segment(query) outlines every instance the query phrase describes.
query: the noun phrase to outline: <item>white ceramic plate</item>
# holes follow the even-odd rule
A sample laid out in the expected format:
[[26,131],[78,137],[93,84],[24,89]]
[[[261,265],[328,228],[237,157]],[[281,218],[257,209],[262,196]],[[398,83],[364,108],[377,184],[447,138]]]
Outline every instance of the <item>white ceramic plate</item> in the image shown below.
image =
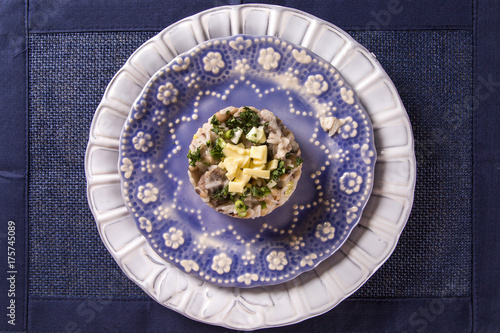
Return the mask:
[[[328,311],[355,291],[385,262],[393,251],[410,213],[415,185],[416,169],[411,128],[406,112],[395,87],[374,56],[344,32],[331,24],[297,10],[270,5],[241,5],[215,8],[182,20],[170,26],[140,47],[111,81],[93,119],[86,156],[86,173],[88,184],[88,200],[104,243],[126,275],[161,304],[195,320],[236,329],[247,330],[292,324]],[[119,138],[123,125],[133,103],[151,76],[177,55],[211,38],[242,34],[276,36],[309,49],[335,66],[359,96],[372,121],[377,151],[374,188],[360,221],[340,250],[313,270],[303,274],[288,282],[272,286],[245,289],[219,287],[183,272],[157,255],[137,228],[122,199],[117,167]]]

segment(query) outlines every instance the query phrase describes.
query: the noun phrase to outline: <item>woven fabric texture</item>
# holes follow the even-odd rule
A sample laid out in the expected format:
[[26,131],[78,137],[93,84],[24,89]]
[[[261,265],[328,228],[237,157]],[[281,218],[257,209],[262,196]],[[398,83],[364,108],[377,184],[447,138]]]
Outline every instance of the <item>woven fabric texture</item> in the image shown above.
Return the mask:
[[152,32],[131,33],[82,33],[29,35],[29,255],[29,296],[91,297],[148,297],[123,274],[102,243],[97,230],[95,222],[87,204],[84,159],[90,126],[95,111],[109,82],[135,49],[156,34]]
[[[127,299],[149,297],[124,275],[102,244],[87,204],[84,159],[90,125],[95,110],[111,78],[136,48],[156,33],[152,32],[90,32],[82,33],[30,34],[29,40],[29,295],[39,297],[107,297]],[[471,295],[471,256],[472,124],[472,31],[434,31],[353,31],[349,33],[376,55],[397,87],[411,119],[415,138],[418,171],[414,208],[394,254],[354,296],[366,298],[386,297],[465,296]]]
[[433,31],[363,32],[351,31],[351,36],[374,53],[396,86],[409,115],[415,140],[415,152],[417,160],[417,179],[413,209],[395,252],[379,270],[355,295],[368,297],[445,296],[471,296],[472,252],[472,107],[473,85],[473,37],[471,31]]

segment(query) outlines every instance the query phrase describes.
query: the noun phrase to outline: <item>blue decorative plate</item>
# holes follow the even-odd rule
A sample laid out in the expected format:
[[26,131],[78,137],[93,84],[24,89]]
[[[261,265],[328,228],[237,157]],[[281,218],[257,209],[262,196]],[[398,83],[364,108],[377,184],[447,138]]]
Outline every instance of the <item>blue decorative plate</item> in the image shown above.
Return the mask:
[[[275,284],[290,280],[299,274],[313,268],[340,248],[359,219],[371,192],[376,157],[371,123],[357,96],[334,67],[308,50],[275,37],[258,37],[242,35],[205,42],[177,57],[153,76],[134,105],[121,134],[119,169],[124,200],[138,227],[158,254],[188,273],[197,274],[203,279],[222,286],[252,287]],[[252,106],[274,112],[294,134],[301,148],[303,160],[302,176],[294,193],[286,204],[266,216],[252,220],[241,220],[218,213],[206,205],[196,193],[188,178],[188,147],[194,134],[214,113],[228,106]]]

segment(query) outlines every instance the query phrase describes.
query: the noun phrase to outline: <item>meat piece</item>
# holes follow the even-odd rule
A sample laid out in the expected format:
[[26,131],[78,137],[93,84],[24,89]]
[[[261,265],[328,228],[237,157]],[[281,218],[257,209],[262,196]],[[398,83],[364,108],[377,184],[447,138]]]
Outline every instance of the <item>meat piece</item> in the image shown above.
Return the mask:
[[201,197],[205,198],[209,198],[212,194],[226,186],[228,182],[226,175],[226,171],[222,169],[215,165],[213,165],[199,178],[198,186],[194,189]]
[[228,107],[216,113],[215,115],[218,121],[222,123],[229,119],[230,116],[234,114],[238,111],[238,108],[232,107]]

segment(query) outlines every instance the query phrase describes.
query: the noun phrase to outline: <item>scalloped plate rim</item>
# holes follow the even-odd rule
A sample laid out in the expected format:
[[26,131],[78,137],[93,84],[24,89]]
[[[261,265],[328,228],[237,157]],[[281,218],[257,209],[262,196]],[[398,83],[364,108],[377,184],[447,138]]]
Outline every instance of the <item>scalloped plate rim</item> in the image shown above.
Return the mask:
[[[128,273],[122,265],[121,260],[122,255],[117,252],[106,239],[102,227],[107,224],[99,220],[103,217],[96,211],[91,198],[92,191],[96,185],[102,184],[106,179],[102,179],[96,183],[90,171],[91,152],[95,147],[114,148],[113,140],[94,138],[97,117],[100,113],[100,108],[104,106],[103,101],[101,101],[94,116],[90,129],[89,139],[85,157],[85,174],[87,181],[87,198],[89,206],[96,221],[96,226],[105,246],[125,274],[151,297],[164,306],[194,320],[209,324],[221,326],[233,329],[250,330],[294,324],[322,314],[331,310],[343,300],[347,298],[357,290],[384,264],[394,251],[410,214],[413,203],[416,180],[416,168],[413,135],[408,115],[403,108],[401,115],[405,128],[410,139],[409,146],[410,176],[411,184],[409,184],[410,189],[405,198],[406,204],[403,214],[399,220],[403,222],[397,228],[397,232],[393,237],[391,246],[385,257],[374,266],[370,267],[370,272],[351,290],[342,295],[341,300],[334,300],[326,306],[316,311],[300,312],[293,317],[274,324],[261,322],[259,326],[252,326],[236,325],[221,321],[210,321],[188,313],[176,306],[162,303],[158,300],[156,295]],[[246,4],[242,5],[228,5],[206,10],[180,20],[170,25],[154,37],[148,40],[133,52],[125,64],[112,78],[104,93],[103,100],[110,90],[113,83],[120,73],[125,72],[124,68],[131,65],[130,60],[140,52],[148,44],[157,42],[156,38],[178,24],[197,18],[198,19],[203,15],[225,11],[238,11],[246,9],[266,10],[280,14],[285,11],[296,14],[313,22],[319,23],[337,31],[351,42],[365,50],[367,50],[341,29],[326,21],[318,18],[308,13],[295,9],[282,6],[261,4]],[[393,82],[380,66],[381,79],[385,79],[395,89]],[[115,182],[114,178],[108,176],[110,182]],[[399,94],[396,99],[402,104]]]

